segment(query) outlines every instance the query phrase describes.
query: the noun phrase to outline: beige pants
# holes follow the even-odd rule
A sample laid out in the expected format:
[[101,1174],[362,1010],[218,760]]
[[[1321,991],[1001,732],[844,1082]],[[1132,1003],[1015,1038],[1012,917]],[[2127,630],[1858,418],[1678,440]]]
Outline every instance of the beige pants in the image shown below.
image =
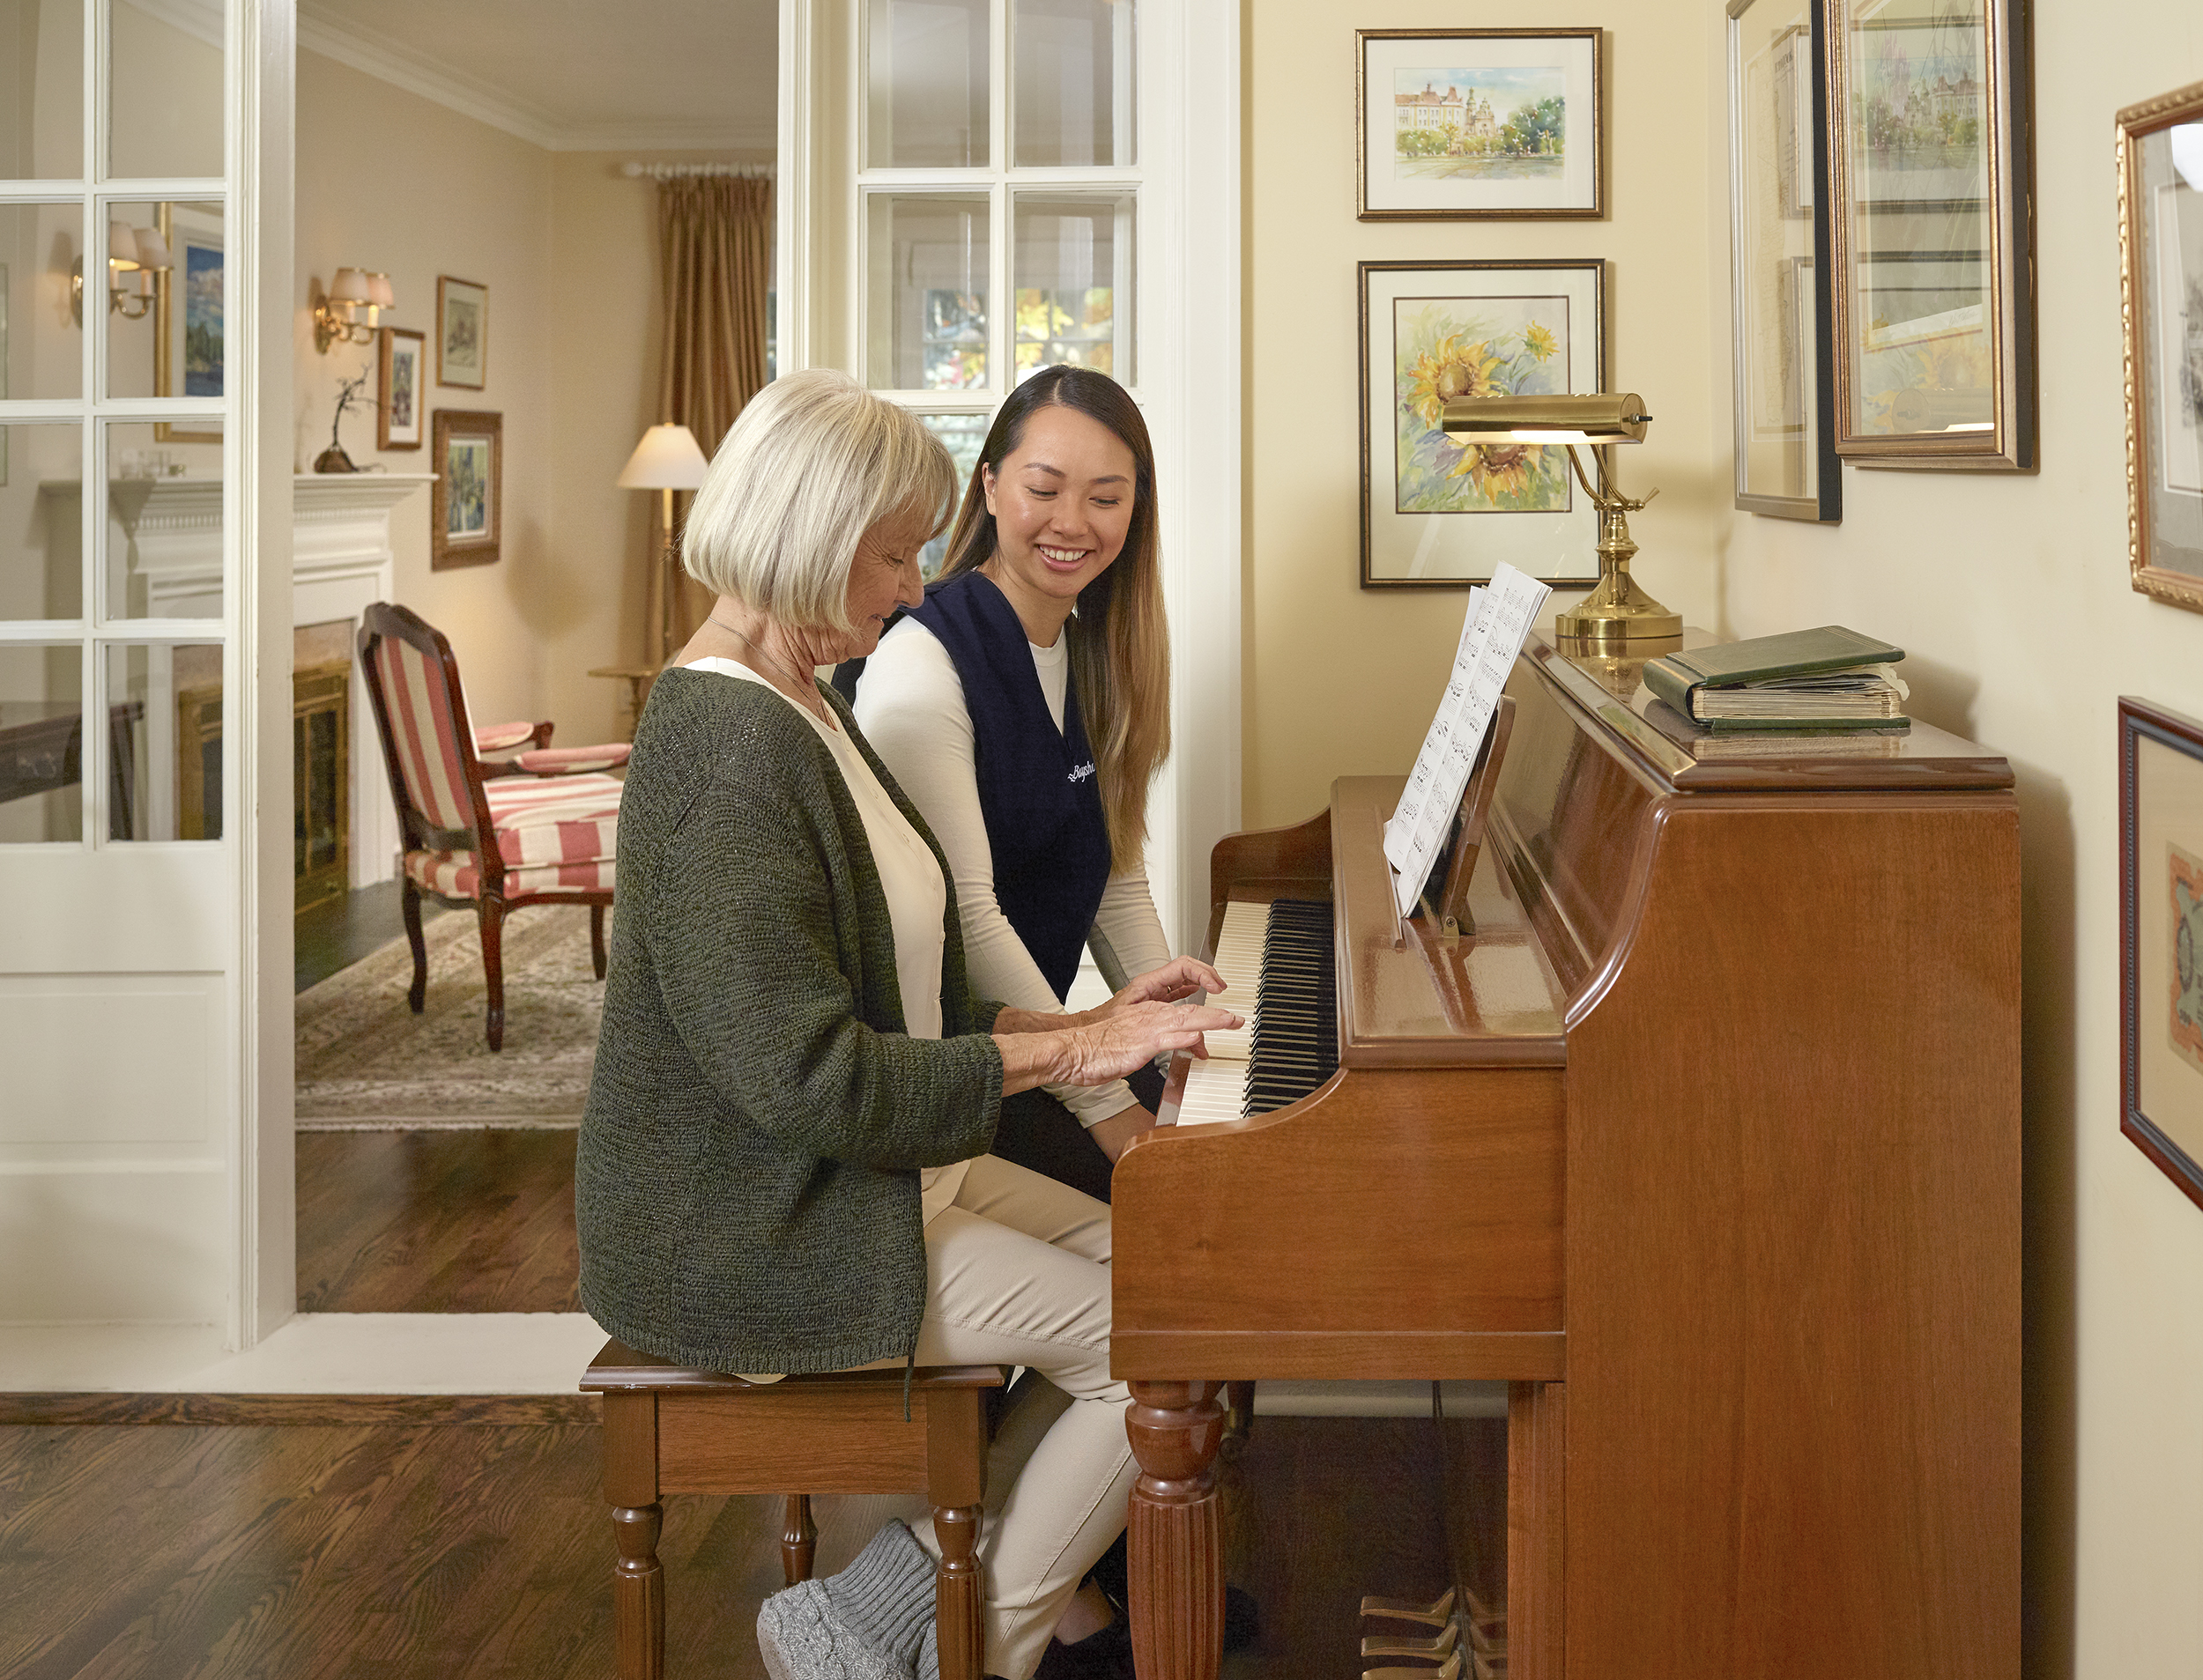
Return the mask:
[[[984,1572],[984,1669],[1006,1680],[1029,1680],[1058,1619],[1084,1575],[1126,1524],[1128,1494],[1137,1472],[1124,1429],[1129,1388],[1109,1375],[1110,1225],[1108,1206],[1019,1166],[988,1156],[973,1162],[954,1202],[927,1225],[928,1294],[916,1357],[920,1365],[991,1363],[1028,1366],[1046,1380],[1023,1383],[990,1447],[981,1557]],[[914,1512],[911,1526],[928,1552],[939,1556],[931,1522]]]

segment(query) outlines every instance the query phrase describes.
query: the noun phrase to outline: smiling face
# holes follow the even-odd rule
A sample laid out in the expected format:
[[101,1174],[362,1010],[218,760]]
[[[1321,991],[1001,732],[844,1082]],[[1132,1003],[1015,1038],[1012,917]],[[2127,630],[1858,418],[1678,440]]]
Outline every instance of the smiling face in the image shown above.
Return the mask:
[[1136,462],[1131,449],[1103,424],[1076,410],[1051,403],[1031,413],[1018,446],[995,468],[982,466],[983,485],[989,511],[996,519],[996,551],[980,568],[1004,591],[1035,645],[1052,646],[1081,590],[1110,566],[1124,547],[1134,510]]

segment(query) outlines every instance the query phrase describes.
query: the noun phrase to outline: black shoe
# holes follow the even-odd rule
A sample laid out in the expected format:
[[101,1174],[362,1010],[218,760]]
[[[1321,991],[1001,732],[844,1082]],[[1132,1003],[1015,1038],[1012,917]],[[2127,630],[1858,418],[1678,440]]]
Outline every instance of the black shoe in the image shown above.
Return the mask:
[[1121,1617],[1096,1632],[1069,1645],[1051,1639],[1042,1654],[1033,1680],[1134,1680],[1135,1671],[1127,1623]]
[[1250,1594],[1227,1583],[1226,1588],[1221,1644],[1221,1650],[1227,1654],[1236,1652],[1254,1643],[1260,1632],[1260,1616],[1258,1604]]

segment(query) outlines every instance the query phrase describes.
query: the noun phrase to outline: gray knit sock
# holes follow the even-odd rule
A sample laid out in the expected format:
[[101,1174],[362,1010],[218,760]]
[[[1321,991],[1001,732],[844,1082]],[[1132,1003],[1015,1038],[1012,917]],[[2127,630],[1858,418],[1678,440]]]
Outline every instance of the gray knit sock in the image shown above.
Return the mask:
[[922,1640],[934,1620],[934,1565],[901,1522],[889,1521],[846,1569],[825,1580],[803,1582],[769,1597],[760,1609],[757,1627],[760,1651],[772,1680],[914,1680]]

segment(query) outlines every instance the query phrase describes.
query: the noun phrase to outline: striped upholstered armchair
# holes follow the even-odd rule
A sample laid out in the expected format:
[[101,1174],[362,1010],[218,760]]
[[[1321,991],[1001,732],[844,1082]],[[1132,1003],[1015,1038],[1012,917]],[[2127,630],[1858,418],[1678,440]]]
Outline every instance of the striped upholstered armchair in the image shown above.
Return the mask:
[[[615,843],[621,781],[605,772],[625,765],[630,749],[625,744],[551,750],[552,723],[518,723],[472,729],[452,648],[441,633],[404,607],[377,603],[367,608],[359,638],[360,656],[401,824],[404,847],[403,913],[415,964],[409,1003],[416,1014],[425,1007],[427,965],[419,904],[423,894],[452,909],[472,907],[478,915],[487,993],[486,1040],[491,1051],[501,1050],[504,1023],[501,934],[504,918],[516,909],[538,904],[586,904],[591,907],[592,958],[597,978],[605,975],[605,914],[613,900]],[[483,754],[523,748],[512,759],[485,759]]]

